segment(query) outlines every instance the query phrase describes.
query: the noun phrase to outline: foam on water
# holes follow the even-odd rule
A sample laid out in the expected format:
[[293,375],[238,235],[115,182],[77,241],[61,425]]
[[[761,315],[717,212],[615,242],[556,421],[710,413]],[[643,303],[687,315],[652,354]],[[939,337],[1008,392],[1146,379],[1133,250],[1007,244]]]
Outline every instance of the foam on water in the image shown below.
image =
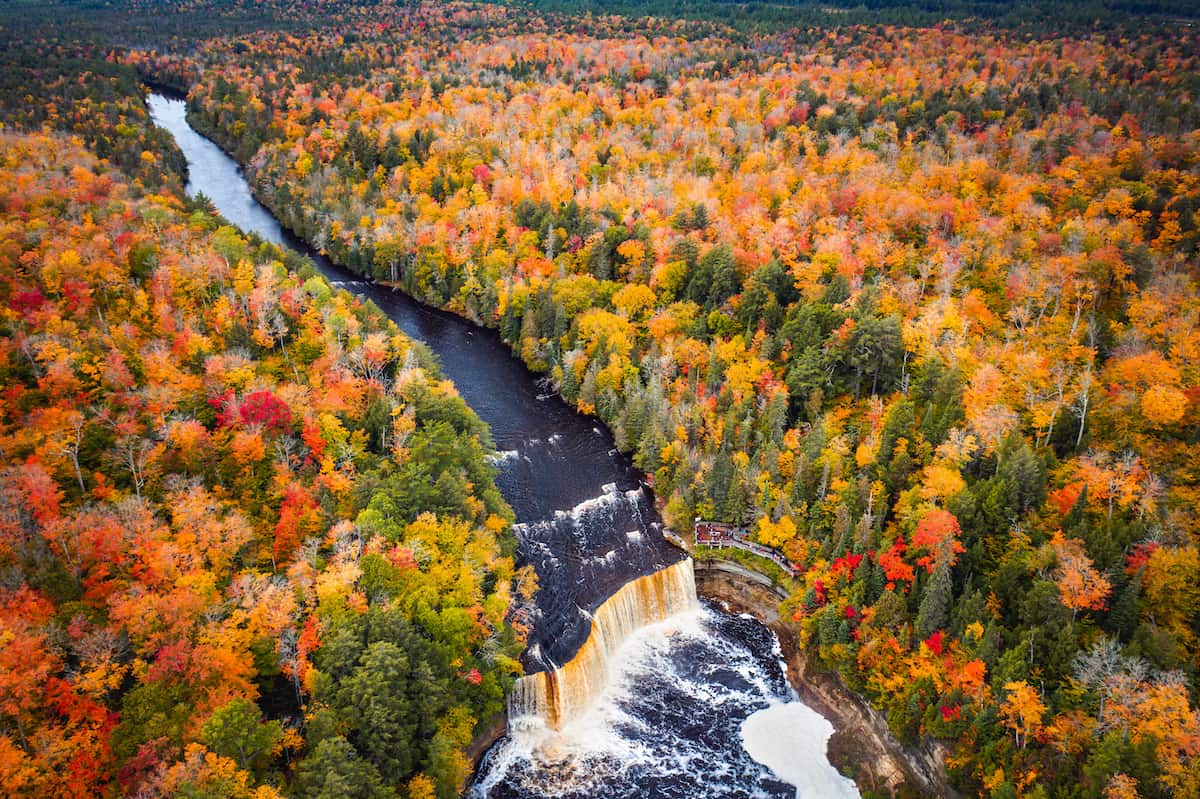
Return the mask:
[[508,450],[498,451],[489,457],[489,461],[494,465],[499,465],[516,460],[521,456],[518,450]]
[[766,766],[775,774],[795,786],[795,799],[857,799],[860,795],[853,781],[839,773],[826,759],[827,742],[835,730],[829,721],[799,701],[775,704],[750,716],[741,724],[741,735],[746,751],[758,762]]
[[575,522],[579,522],[587,515],[616,504],[621,500],[620,494],[612,493],[598,496],[581,502],[571,509],[555,511],[555,519],[560,521],[569,519]]
[[600,555],[589,556],[584,561],[590,564],[602,564],[607,566],[611,566],[617,563],[618,552],[614,549]]
[[[705,605],[645,627],[630,636],[616,656],[608,684],[583,714],[571,718],[557,732],[533,717],[517,721],[510,734],[489,753],[469,794],[474,799],[606,799],[724,797],[744,799],[792,799],[797,788],[783,780],[791,776],[773,772],[755,760],[742,744],[742,723],[759,711],[777,706],[798,707],[776,655],[779,646],[772,633],[756,620],[737,617]],[[799,750],[793,758],[805,768],[832,768],[825,759],[822,738],[820,751]],[[857,794],[829,794],[839,799]]]
[[578,524],[590,515],[600,510],[623,504],[628,505],[631,511],[636,512],[638,503],[642,496],[642,490],[638,488],[631,489],[623,492],[619,490],[615,483],[609,483],[602,486],[603,494],[582,501],[569,510],[558,510],[554,512],[554,519],[535,523],[533,526],[551,524],[555,521],[569,520]]

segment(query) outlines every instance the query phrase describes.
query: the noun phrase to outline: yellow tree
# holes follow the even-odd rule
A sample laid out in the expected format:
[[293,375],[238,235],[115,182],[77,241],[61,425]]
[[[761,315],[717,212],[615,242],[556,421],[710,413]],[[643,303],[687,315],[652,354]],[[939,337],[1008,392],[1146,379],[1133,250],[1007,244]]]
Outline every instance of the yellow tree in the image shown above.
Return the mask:
[[1143,581],[1147,603],[1158,623],[1172,632],[1180,640],[1192,644],[1195,639],[1191,626],[1200,607],[1200,554],[1195,547],[1159,547],[1150,555]]
[[796,537],[797,527],[790,516],[784,516],[777,522],[773,522],[768,518],[764,517],[759,523],[757,533],[758,540],[765,545],[774,548],[780,548]]
[[1017,748],[1024,749],[1030,738],[1036,739],[1043,730],[1043,719],[1046,708],[1037,690],[1030,686],[1024,681],[1008,682],[1004,687],[1007,695],[1000,708],[1001,722],[1014,733]]

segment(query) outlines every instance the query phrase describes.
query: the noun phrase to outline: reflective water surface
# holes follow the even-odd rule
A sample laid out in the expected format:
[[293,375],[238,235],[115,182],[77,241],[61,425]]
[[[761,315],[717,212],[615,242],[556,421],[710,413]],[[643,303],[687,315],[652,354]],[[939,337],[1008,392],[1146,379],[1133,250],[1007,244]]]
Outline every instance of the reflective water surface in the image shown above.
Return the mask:
[[[428,344],[465,400],[492,429],[497,448],[498,486],[516,513],[520,556],[538,570],[540,586],[530,650],[531,669],[566,662],[588,636],[590,613],[628,581],[677,562],[684,556],[662,538],[660,521],[632,463],[616,451],[611,434],[598,423],[573,411],[515,359],[497,334],[341,270],[288,234],[252,195],[236,163],[187,124],[184,101],[153,93],[148,100],[154,121],[172,133],[189,162],[188,194],[203,192],[229,221],[270,241],[307,252],[332,283],[378,304],[405,333]],[[522,730],[497,744],[486,758],[471,795],[483,797],[791,797],[798,789],[779,780],[745,752],[738,729],[752,713],[795,698],[784,676],[775,636],[755,619],[729,615],[708,604],[639,631],[621,650],[617,676],[590,712],[560,733],[536,729]]]
[[188,194],[204,193],[230,222],[269,241],[307,252],[331,283],[375,302],[405,333],[428,344],[464,399],[491,428],[499,454],[496,460],[498,486],[516,514],[522,556],[538,570],[540,587],[531,650],[542,658],[541,665],[565,663],[586,639],[589,624],[586,615],[630,579],[679,561],[683,554],[663,540],[660,521],[630,461],[616,451],[611,434],[599,422],[576,413],[523,366],[494,332],[421,304],[399,292],[368,282],[334,265],[283,230],[273,216],[254,199],[237,163],[187,124],[184,101],[153,94],[148,101],[155,122],[173,133],[189,164]]

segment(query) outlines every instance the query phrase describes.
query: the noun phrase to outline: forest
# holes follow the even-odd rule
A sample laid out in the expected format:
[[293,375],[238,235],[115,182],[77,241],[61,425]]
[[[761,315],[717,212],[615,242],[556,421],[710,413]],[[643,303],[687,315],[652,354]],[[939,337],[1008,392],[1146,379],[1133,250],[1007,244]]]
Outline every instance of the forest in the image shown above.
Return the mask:
[[290,255],[241,236],[180,192],[179,155],[147,121],[136,76],[188,91],[189,120],[243,163],[259,197],[288,226],[339,264],[490,327],[580,411],[600,417],[653,482],[668,524],[685,533],[696,516],[743,524],[802,569],[783,606],[822,665],[875,704],[900,741],[941,741],[953,784],[967,796],[1112,799],[1200,796],[1200,291],[1200,106],[1200,37],[1192,27],[1122,23],[1046,31],[1021,20],[931,23],[922,17],[794,28],[673,19],[666,6],[652,19],[464,3],[328,4],[249,36],[242,17],[193,42],[129,44],[113,11],[73,45],[57,30],[4,53],[0,142],[3,248],[0,609],[0,780],[11,795],[453,796],[466,777],[465,742],[501,707],[522,643],[507,609],[535,587],[514,562],[509,512],[491,482],[488,434],[422,350]]
[[[494,717],[519,667],[523,633],[508,621],[508,607],[526,574],[514,568],[510,512],[492,483],[490,436],[421,347],[399,333],[379,310],[336,291],[295,254],[243,236],[199,204],[184,200],[161,131],[150,127],[132,71],[98,62],[85,83],[62,79],[46,88],[73,110],[75,132],[0,133],[0,223],[4,272],[0,290],[0,460],[0,794],[7,796],[112,796],[273,797],[288,774],[288,796],[326,796],[456,796],[471,767],[463,754],[477,723]],[[128,144],[146,148],[130,162]]]

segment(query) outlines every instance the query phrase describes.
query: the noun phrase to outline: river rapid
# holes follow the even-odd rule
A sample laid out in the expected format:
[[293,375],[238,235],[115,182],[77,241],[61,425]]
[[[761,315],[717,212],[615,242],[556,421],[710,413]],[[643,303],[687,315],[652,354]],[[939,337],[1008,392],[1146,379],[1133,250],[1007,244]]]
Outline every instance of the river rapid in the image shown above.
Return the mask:
[[[536,568],[540,581],[526,666],[531,670],[549,669],[570,659],[589,636],[591,613],[626,583],[679,562],[684,555],[663,539],[661,522],[639,474],[602,425],[575,412],[515,358],[497,334],[344,271],[290,235],[254,197],[236,162],[189,126],[183,100],[154,93],[147,100],[155,123],[172,133],[189,163],[188,194],[203,193],[228,221],[271,242],[306,252],[330,282],[378,305],[406,334],[427,344],[464,399],[490,427],[496,444],[497,484],[516,514],[519,558]],[[642,628],[620,647],[605,689],[587,712],[556,731],[534,725],[506,736],[486,755],[469,795],[477,797],[574,797],[596,799],[623,797],[801,797],[817,799],[858,796],[851,782],[837,776],[823,755],[828,723],[815,714],[774,714],[750,724],[752,749],[764,760],[762,740],[771,739],[771,719],[783,719],[787,736],[822,743],[805,747],[812,768],[792,766],[789,784],[753,758],[743,741],[743,725],[753,714],[795,702],[774,634],[752,617],[731,615],[705,602],[659,623]],[[796,778],[795,772],[825,775],[817,783]]]

